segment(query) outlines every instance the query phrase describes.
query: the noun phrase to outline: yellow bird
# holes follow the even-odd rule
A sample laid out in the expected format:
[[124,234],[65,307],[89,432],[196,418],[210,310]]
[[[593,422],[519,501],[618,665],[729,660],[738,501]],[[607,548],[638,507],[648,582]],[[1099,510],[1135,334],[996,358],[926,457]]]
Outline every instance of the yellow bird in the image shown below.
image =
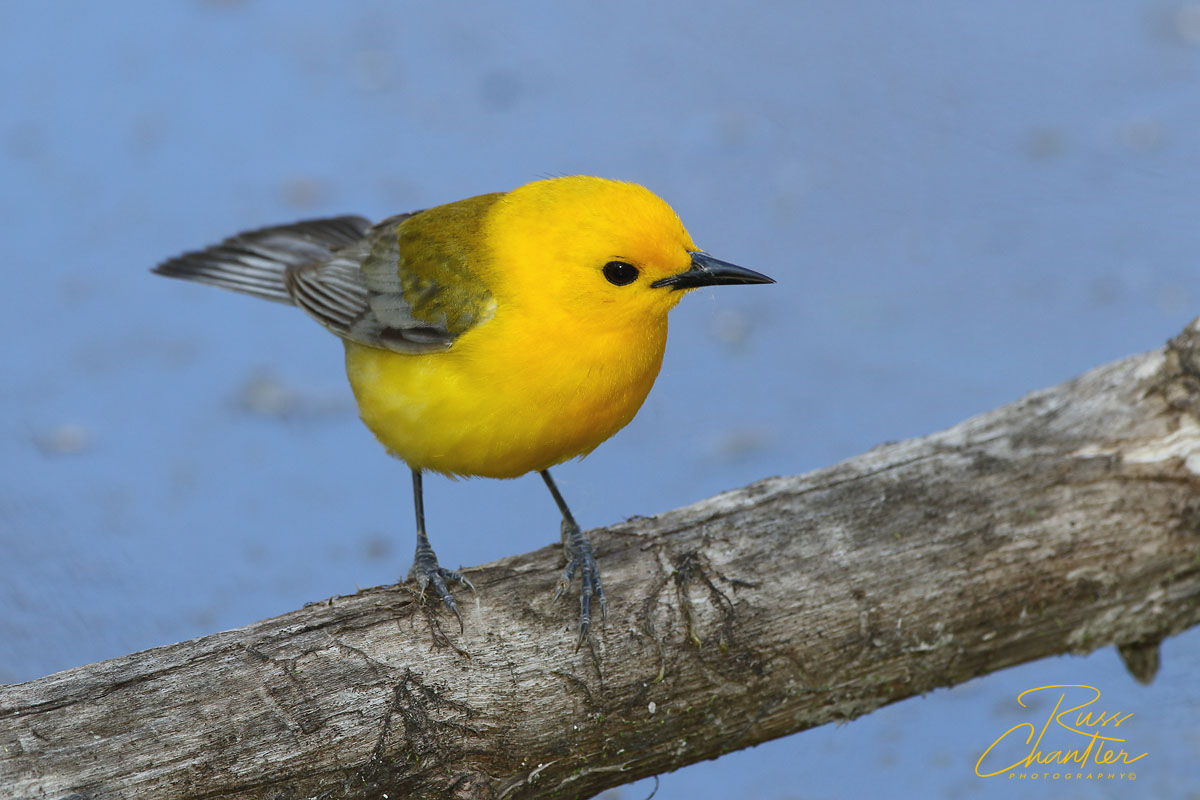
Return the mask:
[[605,615],[606,600],[592,547],[547,471],[568,459],[585,455],[633,420],[659,372],[667,335],[667,315],[687,290],[710,285],[773,283],[766,275],[715,259],[696,246],[673,210],[650,190],[635,184],[584,175],[535,181],[508,192],[488,194],[386,219],[374,225],[357,215],[314,220],[244,232],[215,246],[171,259],[154,268],[158,274],[206,283],[299,307],[344,341],[347,373],[364,423],[387,449],[411,467],[416,515],[416,553],[409,575],[423,595],[429,585],[450,610],[460,615],[449,584],[472,585],[463,575],[439,566],[425,529],[421,475],[426,470],[454,476],[509,478],[539,471],[563,516],[561,532],[567,565],[558,581],[556,599],[570,586],[577,570],[581,577],[579,643],[588,636],[593,597]]

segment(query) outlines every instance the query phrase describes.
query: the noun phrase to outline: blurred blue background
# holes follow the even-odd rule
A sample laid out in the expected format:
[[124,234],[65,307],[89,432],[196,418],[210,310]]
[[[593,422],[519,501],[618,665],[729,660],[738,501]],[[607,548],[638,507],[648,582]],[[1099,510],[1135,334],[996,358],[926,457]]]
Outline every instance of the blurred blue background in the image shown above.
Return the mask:
[[[478,4],[213,0],[208,2],[0,3],[0,186],[6,245],[0,404],[0,682],[11,682],[239,625],[405,575],[412,550],[410,479],[358,422],[342,370],[340,343],[296,310],[148,274],[156,261],[254,226],[351,211],[376,218],[558,174],[591,173],[643,182],[672,203],[702,247],[778,278],[778,286],[698,292],[675,311],[664,371],[638,419],[589,458],[556,471],[562,488],[585,527],[665,510],[762,477],[817,469],[886,441],[929,433],[1105,362],[1161,345],[1200,310],[1200,3],[1115,0],[748,3],[647,2]],[[1200,797],[1199,630],[1166,642],[1161,674],[1150,689],[1132,684],[1112,649],[1025,666],[664,776],[657,798],[1027,797]],[[982,749],[1022,716],[1014,698],[1021,690],[1056,682],[1095,684],[1105,707],[1135,712],[1127,735],[1144,752],[1136,783],[979,780],[972,771]],[[451,482],[427,479],[430,527],[443,564],[476,564],[557,541],[557,514],[539,480]],[[649,793],[649,781],[609,794],[631,800]]]

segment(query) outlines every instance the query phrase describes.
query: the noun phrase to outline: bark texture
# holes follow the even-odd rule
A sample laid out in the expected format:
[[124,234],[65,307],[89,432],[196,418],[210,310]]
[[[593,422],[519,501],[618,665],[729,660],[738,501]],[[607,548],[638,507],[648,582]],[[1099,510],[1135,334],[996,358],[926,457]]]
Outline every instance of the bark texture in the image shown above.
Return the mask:
[[860,716],[882,705],[1029,660],[1116,644],[1139,680],[1153,677],[1160,639],[1200,622],[1200,320],[1158,351],[1125,359],[928,437],[883,446],[830,468],[799,476],[772,478],[657,517],[635,519],[593,533],[610,600],[610,614],[589,645],[574,651],[574,604],[550,602],[561,558],[554,546],[468,571],[478,595],[460,594],[466,629],[398,587],[374,588],[234,630],[0,688],[0,796],[26,798],[217,798],[588,797],[609,787],[828,722]]

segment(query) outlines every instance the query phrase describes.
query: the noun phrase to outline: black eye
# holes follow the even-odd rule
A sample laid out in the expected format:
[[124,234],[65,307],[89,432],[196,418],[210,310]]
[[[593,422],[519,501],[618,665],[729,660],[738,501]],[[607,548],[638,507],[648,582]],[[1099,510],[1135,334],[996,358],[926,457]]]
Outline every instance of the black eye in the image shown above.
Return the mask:
[[638,269],[634,266],[626,262],[618,261],[611,261],[606,264],[603,269],[603,273],[606,279],[611,283],[618,286],[622,286],[627,285],[635,281],[639,275]]

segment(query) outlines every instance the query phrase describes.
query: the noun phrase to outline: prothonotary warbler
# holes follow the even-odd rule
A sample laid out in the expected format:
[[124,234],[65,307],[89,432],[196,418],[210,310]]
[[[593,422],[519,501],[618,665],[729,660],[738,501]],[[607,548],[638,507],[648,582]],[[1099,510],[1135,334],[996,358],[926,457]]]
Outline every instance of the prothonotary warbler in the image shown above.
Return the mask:
[[214,246],[165,261],[154,272],[218,286],[299,307],[345,342],[347,372],[363,421],[385,447],[411,467],[416,515],[416,552],[409,576],[423,594],[429,586],[462,622],[450,584],[472,585],[463,575],[439,566],[425,529],[421,475],[427,470],[454,476],[510,478],[537,471],[560,509],[566,566],[557,585],[557,598],[581,575],[579,644],[588,636],[593,597],[604,615],[607,603],[592,548],[547,470],[569,459],[585,455],[630,422],[642,404],[659,372],[667,335],[667,314],[688,290],[711,285],[773,283],[766,275],[715,259],[696,246],[673,210],[652,192],[636,184],[584,175],[535,181],[508,192],[483,195],[371,223],[358,215],[319,219],[244,232]]

